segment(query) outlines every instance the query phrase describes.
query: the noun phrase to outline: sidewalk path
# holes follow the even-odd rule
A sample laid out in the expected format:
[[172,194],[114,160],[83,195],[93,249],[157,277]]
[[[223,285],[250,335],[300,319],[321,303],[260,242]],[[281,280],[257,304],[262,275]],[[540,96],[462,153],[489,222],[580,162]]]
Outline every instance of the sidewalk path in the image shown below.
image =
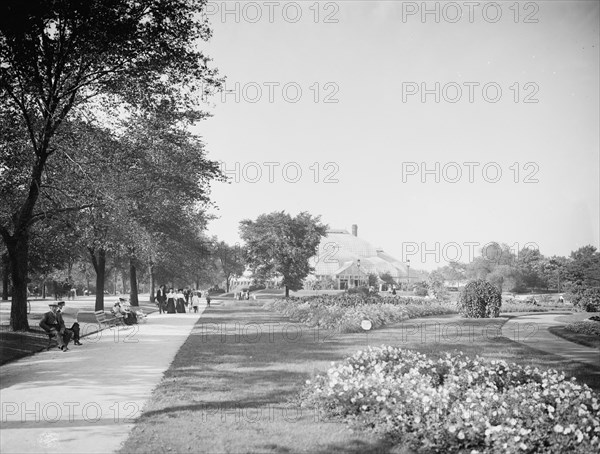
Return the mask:
[[537,313],[537,314],[518,316],[510,319],[501,329],[505,332],[510,333],[509,337],[518,342],[524,343],[532,348],[546,352],[559,355],[571,360],[589,364],[600,367],[600,349],[583,346],[556,336],[547,330],[553,326],[562,326],[566,324],[558,319],[565,314],[551,314]]
[[40,353],[0,367],[0,394],[2,434],[0,438],[0,453],[108,453],[119,449],[153,390],[160,381],[204,309],[202,306],[199,314],[150,314],[145,324],[107,329],[83,339],[84,346],[70,346],[68,353],[56,349]]

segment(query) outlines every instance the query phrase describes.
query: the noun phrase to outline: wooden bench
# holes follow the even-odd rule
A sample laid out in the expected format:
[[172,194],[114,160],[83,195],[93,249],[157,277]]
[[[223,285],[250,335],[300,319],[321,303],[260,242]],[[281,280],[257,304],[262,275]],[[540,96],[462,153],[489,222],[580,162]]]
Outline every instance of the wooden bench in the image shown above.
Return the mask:
[[101,310],[94,312],[96,319],[97,323],[101,326],[105,324],[110,327],[121,325],[123,325],[123,320],[111,314],[108,314]]

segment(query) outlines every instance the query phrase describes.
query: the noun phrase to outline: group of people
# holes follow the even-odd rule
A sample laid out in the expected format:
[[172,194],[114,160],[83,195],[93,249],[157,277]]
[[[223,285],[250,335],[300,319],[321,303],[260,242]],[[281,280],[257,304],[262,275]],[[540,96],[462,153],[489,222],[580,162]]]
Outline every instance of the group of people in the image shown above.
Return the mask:
[[[188,288],[175,291],[172,287],[167,290],[165,285],[162,285],[156,290],[155,301],[158,306],[160,313],[184,313],[193,311],[197,314],[201,302],[202,292],[197,290],[192,290]],[[208,291],[205,291],[205,297],[207,306],[210,306],[211,299]]]
[[[138,323],[138,313],[132,310],[129,304],[125,298],[120,297],[117,302],[115,302],[111,311],[115,316],[123,321],[127,325],[132,325]],[[143,317],[143,313],[140,312],[139,315]]]
[[80,325],[75,321],[68,329],[66,326],[63,315],[64,308],[66,303],[63,301],[49,303],[50,310],[43,317],[39,324],[39,325],[51,338],[55,338],[57,342],[57,347],[64,352],[68,351],[68,345],[71,339],[73,339],[75,345],[82,345],[80,342]]

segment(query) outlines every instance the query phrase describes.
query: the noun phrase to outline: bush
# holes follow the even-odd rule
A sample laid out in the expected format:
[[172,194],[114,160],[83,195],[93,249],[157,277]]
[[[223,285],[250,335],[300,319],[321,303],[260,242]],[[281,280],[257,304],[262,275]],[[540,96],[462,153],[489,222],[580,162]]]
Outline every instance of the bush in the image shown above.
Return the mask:
[[425,282],[420,282],[416,284],[415,285],[414,290],[414,294],[415,296],[424,297],[428,296],[428,292],[429,288],[428,284]]
[[362,287],[352,287],[348,289],[347,289],[346,293],[350,295],[356,295],[354,294],[362,295],[366,297],[373,295],[369,293],[369,291],[368,287],[360,286]]
[[573,332],[583,334],[600,337],[600,323],[596,321],[592,320],[585,320],[581,321],[572,323],[566,325],[565,328],[566,329]]
[[510,452],[579,453],[598,452],[600,432],[600,403],[597,394],[573,379],[569,381],[555,370],[542,371],[500,361],[487,361],[479,357],[469,358],[460,353],[435,360],[414,351],[387,346],[362,351],[307,383],[299,396],[303,407],[315,407],[330,417],[341,417],[361,428],[370,428],[398,446],[407,446],[419,452],[503,453]]
[[485,280],[479,279],[468,283],[459,294],[458,300],[459,312],[469,318],[494,318],[499,317],[502,298],[500,290]]
[[567,297],[575,307],[583,311],[590,312],[600,312],[600,288],[589,288],[583,289],[581,288],[570,292]]
[[257,291],[258,290],[262,290],[266,289],[266,286],[263,284],[252,284],[248,289],[249,292]]

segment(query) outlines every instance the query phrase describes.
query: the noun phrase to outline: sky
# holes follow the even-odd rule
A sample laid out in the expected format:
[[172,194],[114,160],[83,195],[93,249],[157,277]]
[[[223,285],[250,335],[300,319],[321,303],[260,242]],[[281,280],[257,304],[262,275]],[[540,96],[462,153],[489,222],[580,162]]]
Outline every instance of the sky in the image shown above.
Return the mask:
[[599,42],[600,7],[597,1],[475,2],[340,1],[334,2],[218,2],[209,2],[206,12],[215,33],[204,48],[226,79],[225,92],[209,100],[207,108],[214,116],[197,126],[211,159],[220,161],[231,181],[212,185],[212,198],[218,207],[208,233],[233,244],[239,241],[239,221],[257,218],[260,214],[283,210],[293,215],[306,210],[334,229],[358,224],[358,235],[402,261],[411,260],[411,267],[430,270],[454,260],[469,262],[482,246],[492,241],[508,244],[516,251],[524,247],[539,248],[543,255],[566,255],[585,244],[600,245]]

